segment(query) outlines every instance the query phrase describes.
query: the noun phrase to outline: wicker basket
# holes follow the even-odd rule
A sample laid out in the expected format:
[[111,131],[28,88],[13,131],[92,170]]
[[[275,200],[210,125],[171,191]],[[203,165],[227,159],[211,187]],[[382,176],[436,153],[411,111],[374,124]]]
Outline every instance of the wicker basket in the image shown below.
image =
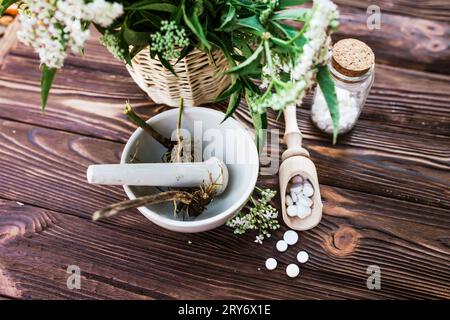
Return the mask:
[[213,52],[214,61],[205,53],[196,49],[192,51],[184,58],[173,66],[178,77],[175,76],[161,64],[159,60],[150,58],[149,48],[143,50],[132,59],[132,67],[128,66],[128,70],[134,80],[148,95],[154,102],[171,106],[178,106],[180,96],[183,97],[185,106],[196,106],[207,103],[213,102],[217,97],[230,83],[230,77],[222,72],[228,68],[228,63],[222,52],[218,50]]

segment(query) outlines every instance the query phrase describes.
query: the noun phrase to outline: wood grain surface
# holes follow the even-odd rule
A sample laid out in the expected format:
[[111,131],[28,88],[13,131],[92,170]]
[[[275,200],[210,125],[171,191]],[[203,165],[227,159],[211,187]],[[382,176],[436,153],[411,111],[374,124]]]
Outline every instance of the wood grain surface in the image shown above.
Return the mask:
[[[118,163],[124,143],[135,128],[122,114],[123,103],[128,97],[142,117],[150,117],[168,109],[149,100],[132,81],[123,65],[114,59],[96,42],[98,34],[88,43],[85,57],[69,57],[63,71],[58,74],[46,113],[39,109],[39,75],[37,57],[25,46],[17,44],[9,50],[0,69],[0,299],[344,299],[450,299],[450,125],[449,10],[443,1],[379,1],[382,12],[382,30],[369,31],[365,26],[367,1],[341,0],[342,25],[335,39],[354,35],[372,45],[377,57],[376,80],[360,119],[352,132],[339,138],[339,144],[332,146],[330,137],[315,129],[309,118],[310,95],[297,113],[305,144],[317,166],[324,204],[324,218],[317,228],[301,233],[299,245],[283,254],[276,252],[275,244],[287,228],[283,225],[263,246],[253,243],[254,233],[236,237],[227,226],[201,234],[183,234],[167,231],[151,223],[135,210],[117,218],[95,223],[89,218],[96,209],[126,198],[122,188],[88,185],[84,174],[89,163]],[[287,279],[284,270],[301,248],[309,253],[310,261],[301,267],[301,276],[295,279]],[[369,290],[366,286],[368,265],[378,265],[382,271],[381,290]],[[67,288],[67,266],[79,265],[82,277],[80,291]],[[278,189],[278,175],[261,175],[257,185]],[[250,116],[243,102],[234,117],[250,128]],[[276,257],[280,267],[271,273],[263,267],[267,257]],[[270,113],[269,127],[281,130],[274,136],[281,137],[284,125]],[[285,148],[271,140],[266,150],[278,157]],[[226,105],[215,104],[208,106],[223,111]],[[279,197],[272,204],[278,208]]]

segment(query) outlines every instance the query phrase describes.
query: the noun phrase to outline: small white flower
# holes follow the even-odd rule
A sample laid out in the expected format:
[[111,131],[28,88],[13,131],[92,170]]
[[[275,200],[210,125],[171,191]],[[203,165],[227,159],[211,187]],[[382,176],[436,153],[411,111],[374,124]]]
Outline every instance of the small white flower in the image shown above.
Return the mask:
[[97,0],[87,3],[83,0],[24,0],[23,2],[27,9],[28,15],[22,13],[19,17],[22,28],[18,33],[18,37],[23,43],[32,47],[39,55],[41,63],[46,65],[50,68],[61,68],[67,55],[68,50],[74,53],[80,53],[90,35],[89,29],[85,29],[84,25],[93,22],[97,23],[105,27],[109,26],[114,20],[123,13],[123,8],[121,4],[108,2],[104,0]]
[[248,213],[239,212],[237,216],[227,222],[227,226],[235,228],[234,233],[237,234],[243,234],[249,230],[257,230],[258,234],[255,239],[255,242],[261,244],[266,237],[270,237],[269,230],[274,230],[280,227],[277,220],[278,216],[278,212],[269,203],[272,198],[276,195],[276,192],[268,189],[264,190],[257,189],[261,192],[261,197],[257,200],[253,199],[254,207],[251,208]]

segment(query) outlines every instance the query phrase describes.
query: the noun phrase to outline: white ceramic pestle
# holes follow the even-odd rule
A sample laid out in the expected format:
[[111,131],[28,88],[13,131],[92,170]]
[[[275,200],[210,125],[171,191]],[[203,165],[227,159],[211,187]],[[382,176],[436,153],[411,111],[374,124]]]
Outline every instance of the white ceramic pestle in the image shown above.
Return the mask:
[[[287,149],[282,155],[282,163],[279,172],[279,181],[283,220],[292,229],[301,231],[310,229],[314,227],[320,222],[322,215],[322,204],[317,173],[314,163],[310,160],[310,156],[308,151],[302,147],[302,135],[298,127],[296,115],[296,105],[290,105],[284,110],[285,128],[284,140],[287,145]],[[309,180],[314,188],[314,193],[312,197],[313,204],[311,210],[311,214],[305,218],[291,217],[286,213],[286,191],[290,180],[297,174]]]
[[217,193],[220,194],[226,189],[228,182],[228,171],[226,165],[216,157],[213,157],[204,162],[176,163],[153,163],[131,164],[115,164],[93,165],[89,166],[87,172],[87,179],[89,183],[108,185],[152,186],[169,187],[197,187],[204,183],[213,182],[217,184]]

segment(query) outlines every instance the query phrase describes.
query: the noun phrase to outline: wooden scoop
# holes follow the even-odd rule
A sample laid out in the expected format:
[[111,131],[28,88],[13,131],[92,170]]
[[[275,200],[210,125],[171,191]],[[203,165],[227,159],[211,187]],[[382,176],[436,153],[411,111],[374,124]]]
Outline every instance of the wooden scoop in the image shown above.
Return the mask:
[[131,164],[116,164],[94,165],[89,166],[87,173],[87,179],[89,183],[109,185],[153,186],[166,187],[197,187],[204,183],[213,183],[217,184],[217,194],[221,193],[226,189],[228,182],[228,171],[226,165],[216,157],[213,157],[204,162],[178,163],[153,163]]
[[[310,156],[308,151],[302,147],[302,135],[298,127],[296,116],[296,105],[290,105],[284,110],[285,130],[284,139],[288,148],[282,155],[282,163],[279,172],[279,182],[283,221],[292,229],[301,231],[310,229],[314,227],[320,222],[322,215],[322,209],[323,205],[321,199],[320,191],[316,169],[314,163],[310,160]],[[312,197],[313,204],[311,210],[311,214],[303,219],[296,217],[291,217],[287,214],[285,201],[286,197],[286,192],[289,181],[297,174],[310,181],[314,189],[314,193]]]

